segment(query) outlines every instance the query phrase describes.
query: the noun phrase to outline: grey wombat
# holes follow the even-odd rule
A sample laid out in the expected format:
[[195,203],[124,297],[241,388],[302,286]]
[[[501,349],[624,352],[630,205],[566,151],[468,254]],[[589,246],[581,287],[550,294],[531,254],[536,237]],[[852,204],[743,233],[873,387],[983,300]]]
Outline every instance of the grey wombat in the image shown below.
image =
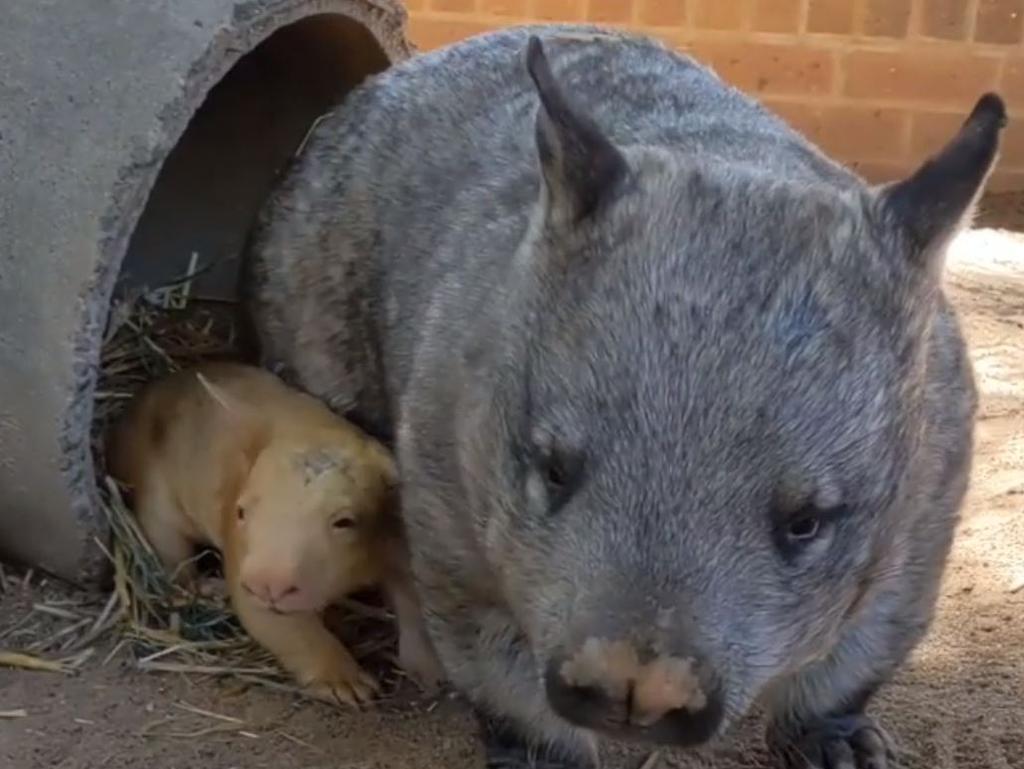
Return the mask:
[[889,744],[864,707],[922,637],[930,620],[970,466],[975,392],[959,326],[940,288],[945,246],[970,213],[992,166],[1006,112],[998,96],[986,95],[945,150],[900,184],[873,188],[831,161],[775,117],[694,62],[647,40],[585,27],[553,26],[504,30],[408,61],[364,85],[322,123],[264,212],[253,240],[254,311],[267,362],[397,446],[415,572],[431,634],[450,679],[475,705],[483,722],[489,767],[588,766],[595,762],[594,733],[690,746],[716,737],[757,701],[770,711],[770,740],[793,767],[884,768]]

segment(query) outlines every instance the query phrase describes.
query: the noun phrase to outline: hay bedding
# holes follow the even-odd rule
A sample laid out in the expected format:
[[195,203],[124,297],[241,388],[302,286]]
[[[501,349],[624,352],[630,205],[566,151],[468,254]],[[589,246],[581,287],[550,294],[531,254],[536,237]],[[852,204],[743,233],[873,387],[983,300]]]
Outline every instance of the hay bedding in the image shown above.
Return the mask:
[[[104,471],[104,436],[133,396],[146,384],[205,360],[245,360],[247,349],[239,329],[240,308],[229,303],[188,300],[188,290],[195,272],[159,289],[122,296],[114,301],[103,343],[95,400],[92,439],[99,495],[110,526],[110,541],[99,542],[111,564],[112,590],[102,604],[84,598],[70,607],[36,604],[5,639],[0,636],[0,666],[74,674],[104,641],[112,647],[103,663],[123,654],[138,670],[233,677],[239,681],[303,695],[269,653],[250,640],[231,611],[219,581],[219,557],[209,550],[195,556],[206,579],[198,593],[175,586],[137,525],[123,491]],[[385,693],[394,691],[401,675],[394,665],[395,638],[392,615],[377,603],[377,596],[372,594],[330,610],[325,620],[361,662],[381,678]]]

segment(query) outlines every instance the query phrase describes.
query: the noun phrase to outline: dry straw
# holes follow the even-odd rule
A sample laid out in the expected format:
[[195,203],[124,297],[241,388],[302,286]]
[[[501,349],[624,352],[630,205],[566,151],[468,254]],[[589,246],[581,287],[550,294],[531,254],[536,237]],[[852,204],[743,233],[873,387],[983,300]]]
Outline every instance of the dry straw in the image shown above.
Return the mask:
[[[232,613],[222,590],[190,591],[176,584],[160,563],[133,516],[119,486],[104,473],[104,436],[134,395],[148,383],[209,359],[242,359],[235,305],[187,300],[194,272],[156,291],[138,292],[114,302],[104,340],[96,394],[92,437],[100,498],[112,534],[107,542],[97,542],[107,555],[112,567],[113,591],[102,605],[86,601],[67,606],[38,602],[27,615],[0,635],[0,644],[12,650],[0,650],[0,666],[74,674],[94,653],[99,641],[120,634],[101,665],[126,652],[136,668],[143,671],[229,677],[288,693],[302,694],[271,656],[248,637]],[[372,664],[392,661],[386,653],[394,644],[390,613],[352,601],[345,604],[344,634],[354,654]],[[39,637],[14,650],[12,643],[26,635]],[[10,578],[0,575],[0,592],[6,588]],[[63,624],[54,632],[53,625],[57,620]]]

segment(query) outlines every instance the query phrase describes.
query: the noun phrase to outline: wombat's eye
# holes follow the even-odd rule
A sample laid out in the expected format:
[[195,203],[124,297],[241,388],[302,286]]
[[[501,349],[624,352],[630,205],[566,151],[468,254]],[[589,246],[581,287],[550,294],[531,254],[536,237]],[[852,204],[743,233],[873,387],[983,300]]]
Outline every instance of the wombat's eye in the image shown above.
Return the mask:
[[545,463],[546,482],[551,489],[555,491],[561,491],[565,486],[567,481],[565,468],[557,456],[548,459]]
[[577,489],[581,475],[582,463],[578,456],[559,451],[549,451],[539,457],[537,463],[537,472],[543,480],[547,496],[549,509],[553,511],[562,506]]
[[332,527],[337,530],[342,530],[351,528],[355,526],[355,522],[352,518],[344,517],[336,518],[332,523]]
[[801,543],[808,542],[816,538],[820,532],[821,524],[821,520],[817,515],[805,513],[790,521],[787,527],[787,535],[790,540],[795,543]]
[[804,548],[824,539],[847,510],[846,505],[840,505],[827,509],[821,509],[813,504],[806,504],[801,508],[788,514],[778,516],[775,528],[776,543],[785,558],[797,556]]

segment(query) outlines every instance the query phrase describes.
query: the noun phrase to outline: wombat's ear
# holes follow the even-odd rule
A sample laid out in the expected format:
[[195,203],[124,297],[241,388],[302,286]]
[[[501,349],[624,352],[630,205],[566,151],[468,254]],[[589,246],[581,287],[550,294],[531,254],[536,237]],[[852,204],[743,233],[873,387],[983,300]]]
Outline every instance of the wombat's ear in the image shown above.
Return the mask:
[[1000,132],[1007,120],[1005,105],[1000,97],[990,93],[980,99],[958,133],[939,153],[928,160],[908,179],[881,188],[881,203],[910,236],[915,248],[915,256],[923,260],[942,253],[946,244],[973,216],[974,208],[998,154]]
[[628,172],[627,162],[620,152],[588,116],[577,111],[567,100],[553,74],[541,41],[535,36],[530,36],[527,49],[527,69],[540,97],[536,128],[536,139],[541,167],[547,189],[550,213],[560,220],[575,223],[591,215],[602,201],[615,193],[615,189]]

